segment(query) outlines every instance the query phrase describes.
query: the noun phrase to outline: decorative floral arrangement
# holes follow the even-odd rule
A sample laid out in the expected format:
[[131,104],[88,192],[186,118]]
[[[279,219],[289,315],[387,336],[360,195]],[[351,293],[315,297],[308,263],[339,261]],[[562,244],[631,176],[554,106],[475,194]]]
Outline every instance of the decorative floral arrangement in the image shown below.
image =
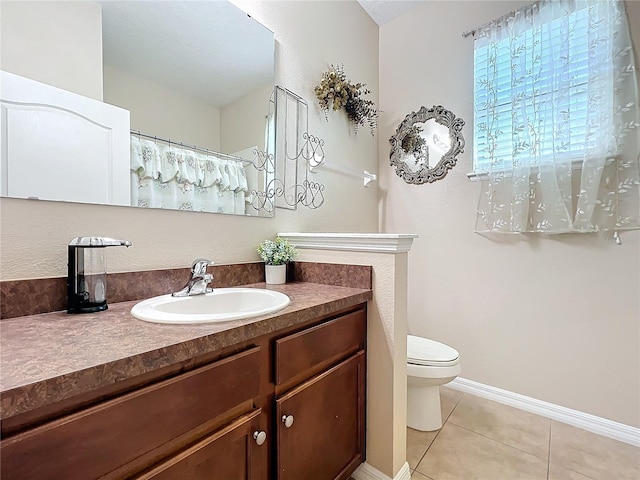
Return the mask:
[[361,97],[372,92],[366,88],[366,84],[360,83],[352,84],[345,74],[343,65],[337,66],[331,65],[328,71],[323,73],[320,85],[315,87],[315,94],[319,102],[320,106],[325,113],[325,118],[331,104],[332,110],[336,111],[344,108],[349,120],[355,124],[356,134],[359,126],[368,125],[373,137],[377,122],[378,112],[373,101]]
[[424,130],[418,125],[412,125],[408,130],[401,142],[401,146],[404,152],[408,155],[414,154],[415,155],[420,155],[422,148],[425,144],[425,139],[419,134]]
[[258,246],[257,251],[261,258],[265,263],[267,265],[283,265],[293,261],[297,254],[294,246],[290,244],[287,240],[280,237],[276,237],[275,241],[269,240],[265,240]]

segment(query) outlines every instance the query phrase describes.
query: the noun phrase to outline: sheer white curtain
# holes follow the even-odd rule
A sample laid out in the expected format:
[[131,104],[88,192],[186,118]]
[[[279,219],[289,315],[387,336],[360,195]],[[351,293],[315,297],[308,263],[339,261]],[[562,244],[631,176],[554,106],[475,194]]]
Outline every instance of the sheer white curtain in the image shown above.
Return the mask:
[[136,135],[131,135],[131,166],[132,204],[141,207],[162,208],[223,213],[246,214],[246,196],[248,189],[246,174],[243,164],[239,161],[218,158],[215,154],[206,155],[187,149],[138,138]]
[[638,84],[627,18],[622,1],[582,0],[543,0],[479,29],[474,43],[475,68],[474,170],[483,180],[477,215],[476,231],[509,233],[532,232],[555,233],[634,229],[640,228],[640,181]]

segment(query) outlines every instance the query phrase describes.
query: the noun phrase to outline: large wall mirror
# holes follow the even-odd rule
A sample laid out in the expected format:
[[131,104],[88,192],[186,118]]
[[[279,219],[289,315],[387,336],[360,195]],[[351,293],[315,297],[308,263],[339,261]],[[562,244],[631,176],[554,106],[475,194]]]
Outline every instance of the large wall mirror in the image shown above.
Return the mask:
[[[104,167],[97,155],[86,154],[72,160],[79,163],[79,179],[67,182],[68,197],[54,199],[74,202],[126,204],[111,195],[93,197],[88,194],[100,189],[81,179],[112,175],[111,184],[118,190],[130,192],[132,206],[170,208],[256,216],[273,216],[273,208],[254,209],[251,191],[266,191],[266,184],[274,174],[272,167],[264,164],[264,153],[275,149],[272,99],[274,84],[274,37],[272,32],[228,1],[83,1],[77,2],[1,2],[2,40],[2,70],[65,89],[65,85],[47,80],[49,74],[67,76],[71,81],[100,83],[98,90],[102,95],[84,94],[128,111],[127,145],[132,161],[123,180],[112,167]],[[82,129],[71,126],[71,133],[49,128],[29,141],[4,141],[1,179],[3,196],[49,199],[30,188],[29,169],[50,169],[42,183],[51,183],[57,164],[37,146],[44,137],[59,137],[74,145],[80,137],[87,144],[86,151],[91,152],[92,144],[113,133],[79,133]],[[25,117],[30,127],[51,113],[46,108],[33,114],[4,101],[2,121]],[[13,164],[4,158],[7,152],[18,151],[23,158],[38,159],[38,165]],[[75,48],[97,43],[91,58],[85,58]],[[42,28],[43,22],[51,28],[48,37],[34,41],[34,26],[39,23],[43,38],[48,26]],[[18,189],[7,188],[13,174],[25,176]],[[83,66],[81,72],[63,71],[73,55],[73,65]],[[218,199],[202,199],[213,186],[211,190]],[[50,43],[61,43],[54,56]],[[167,180],[173,175],[178,181],[172,187]],[[179,196],[177,203],[161,199]],[[94,39],[98,28],[102,37]],[[97,81],[91,78],[98,69]],[[151,162],[149,155],[159,156]]]

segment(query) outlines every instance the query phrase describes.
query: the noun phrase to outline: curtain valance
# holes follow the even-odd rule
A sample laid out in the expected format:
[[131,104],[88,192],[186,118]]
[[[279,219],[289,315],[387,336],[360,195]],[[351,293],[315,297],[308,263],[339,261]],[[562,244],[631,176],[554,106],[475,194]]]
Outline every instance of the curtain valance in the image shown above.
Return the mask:
[[217,185],[222,191],[247,192],[248,188],[245,169],[241,161],[219,158],[214,153],[207,155],[171,145],[165,145],[131,135],[131,169],[141,179],[151,179],[166,183],[174,180],[178,183],[192,185],[196,187],[210,187]]

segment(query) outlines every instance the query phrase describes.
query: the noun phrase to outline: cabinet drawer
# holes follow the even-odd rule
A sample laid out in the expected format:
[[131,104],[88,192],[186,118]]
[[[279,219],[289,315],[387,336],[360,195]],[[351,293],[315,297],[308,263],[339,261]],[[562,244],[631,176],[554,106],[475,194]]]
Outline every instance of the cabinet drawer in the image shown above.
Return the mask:
[[13,480],[26,479],[94,479],[104,475],[221,414],[258,394],[260,381],[259,358],[259,346],[178,376],[149,386],[4,440],[0,444],[2,477]]
[[275,346],[275,372],[276,384],[281,384],[316,367],[345,357],[364,348],[366,327],[366,311],[364,308],[311,328],[277,340]]
[[259,446],[250,437],[255,427],[252,422],[261,414],[261,409],[257,409],[251,413],[240,418],[218,431],[206,437],[192,446],[152,469],[148,472],[136,478],[136,480],[209,480],[213,479],[228,480],[248,480],[253,478],[250,460],[252,456],[250,450],[254,448],[267,448],[266,444]]

